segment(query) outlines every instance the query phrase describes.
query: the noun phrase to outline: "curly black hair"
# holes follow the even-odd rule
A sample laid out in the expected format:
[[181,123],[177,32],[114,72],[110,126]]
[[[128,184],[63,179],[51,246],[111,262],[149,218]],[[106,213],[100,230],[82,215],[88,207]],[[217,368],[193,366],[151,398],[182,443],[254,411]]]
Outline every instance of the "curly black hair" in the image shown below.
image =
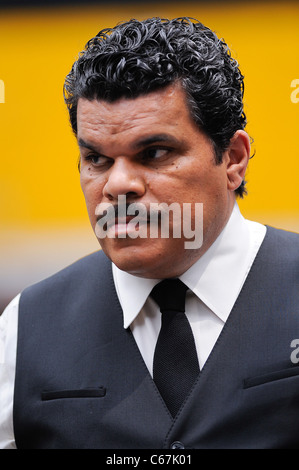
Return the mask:
[[[232,58],[227,44],[212,31],[197,20],[185,17],[170,20],[155,17],[141,21],[134,19],[100,31],[94,38],[90,39],[66,78],[64,86],[64,97],[68,109],[73,132],[77,134],[77,104],[79,98],[106,100],[112,102],[122,97],[133,98],[167,86],[172,83],[179,81],[185,91],[191,114],[196,123],[210,139],[215,149],[215,159],[217,164],[222,163],[222,156],[235,132],[239,129],[244,129],[246,125],[246,116],[243,108],[244,80],[236,60]],[[242,198],[246,192],[244,180],[235,193]]]

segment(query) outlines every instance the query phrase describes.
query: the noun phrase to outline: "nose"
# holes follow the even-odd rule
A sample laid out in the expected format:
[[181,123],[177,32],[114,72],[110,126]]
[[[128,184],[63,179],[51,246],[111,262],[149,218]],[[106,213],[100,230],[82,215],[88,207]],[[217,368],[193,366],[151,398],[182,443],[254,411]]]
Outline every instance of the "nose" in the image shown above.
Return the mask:
[[142,197],[146,190],[145,180],[141,168],[137,168],[135,163],[127,160],[126,157],[117,157],[110,169],[106,183],[103,189],[103,196],[109,200],[117,200],[119,195],[125,195],[133,199]]

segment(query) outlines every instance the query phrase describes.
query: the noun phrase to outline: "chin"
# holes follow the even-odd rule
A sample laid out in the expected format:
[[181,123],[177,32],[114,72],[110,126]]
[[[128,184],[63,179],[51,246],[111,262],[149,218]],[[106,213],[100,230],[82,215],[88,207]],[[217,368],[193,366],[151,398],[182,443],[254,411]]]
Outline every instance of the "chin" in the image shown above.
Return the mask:
[[118,240],[116,239],[106,239],[101,241],[102,248],[106,255],[119,269],[135,276],[153,279],[161,279],[169,277],[175,277],[183,273],[194,261],[189,259],[192,250],[184,250],[182,243],[176,240],[174,244],[171,244],[169,239],[135,239],[137,240],[127,239]]
[[160,278],[155,273],[155,269],[153,265],[153,261],[152,260],[148,262],[144,257],[139,258],[137,257],[122,258],[120,257],[110,258],[113,263],[121,270],[138,277],[151,278]]
[[121,240],[121,242],[110,241],[110,243],[106,243],[101,241],[100,245],[106,255],[119,269],[127,272],[136,276],[140,275],[146,277],[143,273],[148,271],[148,267],[153,265],[153,260],[152,256],[147,256],[147,248],[134,243],[130,240],[129,244],[126,240]]

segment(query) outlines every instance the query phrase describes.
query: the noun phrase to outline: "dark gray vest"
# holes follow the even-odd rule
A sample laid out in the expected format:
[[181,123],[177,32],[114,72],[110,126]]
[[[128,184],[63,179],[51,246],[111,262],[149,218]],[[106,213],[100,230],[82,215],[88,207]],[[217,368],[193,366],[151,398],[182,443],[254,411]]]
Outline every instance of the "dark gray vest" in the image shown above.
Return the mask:
[[18,448],[60,448],[71,449],[94,448],[113,449],[170,448],[173,442],[180,441],[187,448],[286,448],[299,447],[299,367],[291,358],[291,341],[299,337],[299,236],[268,227],[267,234],[241,292],[215,346],[176,419],[172,420],[145,365],[130,331],[123,328],[123,316],[114,286],[110,262],[101,251],[80,260],[52,277],[25,290],[21,295],[19,315],[19,328],[14,410],[14,428]]

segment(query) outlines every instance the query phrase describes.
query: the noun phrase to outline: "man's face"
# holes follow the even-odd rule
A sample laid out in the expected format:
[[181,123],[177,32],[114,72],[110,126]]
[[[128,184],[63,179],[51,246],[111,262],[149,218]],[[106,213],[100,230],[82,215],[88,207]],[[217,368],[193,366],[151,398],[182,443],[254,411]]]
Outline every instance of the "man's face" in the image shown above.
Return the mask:
[[[148,210],[153,203],[179,204],[183,212],[183,203],[189,203],[190,207],[195,207],[195,203],[203,203],[203,242],[201,247],[186,249],[184,235],[174,239],[170,231],[170,237],[146,238],[130,236],[129,218],[120,220],[116,218],[114,238],[108,236],[99,240],[102,248],[108,257],[121,269],[135,275],[150,278],[162,278],[179,276],[199,258],[215,240],[229,218],[234,202],[234,193],[227,188],[227,160],[225,156],[222,164],[216,165],[212,144],[205,134],[197,127],[190,116],[184,91],[177,85],[171,85],[165,88],[134,99],[123,99],[110,103],[104,101],[79,99],[77,112],[78,128],[78,140],[81,156],[81,183],[92,227],[96,230],[98,214],[97,208],[99,204],[107,203],[117,205],[120,196],[125,196],[127,203],[142,203]],[[191,218],[193,229],[195,226],[195,212],[192,208]]]

